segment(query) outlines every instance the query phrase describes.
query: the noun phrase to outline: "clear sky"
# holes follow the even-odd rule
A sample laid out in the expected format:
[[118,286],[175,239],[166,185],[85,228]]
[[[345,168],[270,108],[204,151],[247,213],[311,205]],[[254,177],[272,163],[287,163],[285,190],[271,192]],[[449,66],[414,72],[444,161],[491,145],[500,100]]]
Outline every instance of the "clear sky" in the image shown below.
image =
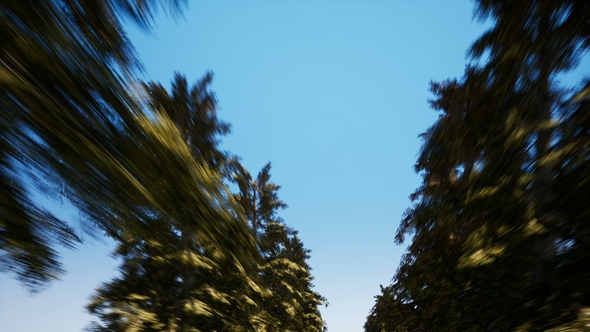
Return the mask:
[[[381,284],[389,284],[405,247],[392,242],[403,211],[410,205],[408,197],[419,185],[420,179],[412,170],[421,143],[417,136],[433,123],[437,114],[428,107],[428,82],[462,75],[467,47],[485,28],[472,20],[472,3],[466,0],[372,1],[275,0],[271,1],[190,1],[183,19],[175,21],[161,14],[151,37],[130,29],[130,37],[146,67],[145,79],[160,81],[167,87],[175,70],[184,73],[190,82],[197,81],[208,69],[215,73],[213,88],[219,100],[220,118],[232,124],[232,134],[225,138],[222,147],[240,156],[251,173],[256,173],[269,161],[273,163],[272,180],[283,187],[278,194],[290,207],[280,213],[288,225],[298,230],[306,247],[312,250],[311,264],[317,291],[329,299],[330,307],[321,310],[331,332],[360,332]],[[89,241],[76,252],[63,252],[67,276],[33,298],[7,275],[0,275],[0,332],[77,332],[93,318],[82,309],[94,288],[116,274],[117,262],[108,256],[113,244]],[[66,217],[75,213],[66,206],[57,206],[58,213]]]

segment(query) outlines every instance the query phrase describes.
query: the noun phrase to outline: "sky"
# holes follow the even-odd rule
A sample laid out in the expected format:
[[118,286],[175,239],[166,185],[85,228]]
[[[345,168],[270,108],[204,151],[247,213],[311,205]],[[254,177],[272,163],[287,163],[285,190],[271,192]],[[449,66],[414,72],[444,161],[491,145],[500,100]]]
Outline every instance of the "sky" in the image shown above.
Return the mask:
[[[472,18],[473,5],[469,0],[428,1],[344,0],[336,1],[316,0],[234,1],[190,0],[183,18],[175,20],[160,12],[152,34],[147,35],[132,28],[127,32],[145,66],[144,79],[158,81],[168,88],[176,70],[195,83],[207,70],[216,74],[212,86],[220,104],[219,117],[232,124],[232,133],[223,140],[222,148],[241,157],[244,165],[255,175],[269,160],[272,164],[272,181],[282,186],[278,196],[290,206],[279,213],[288,225],[297,230],[306,247],[312,250],[310,262],[316,291],[327,298],[331,305],[320,310],[330,332],[360,332],[381,285],[389,284],[405,248],[394,244],[393,239],[403,213],[410,205],[408,196],[419,186],[421,179],[412,169],[422,142],[417,137],[435,121],[438,114],[429,108],[429,82],[462,76],[468,47],[486,28]],[[63,251],[63,261],[68,275],[33,297],[8,275],[0,275],[0,332],[78,332],[94,318],[84,312],[84,306],[96,287],[116,275],[117,262],[109,256],[114,244],[108,240],[98,241],[85,237],[85,244],[76,251]],[[51,206],[59,216],[75,219],[77,213],[65,204]]]

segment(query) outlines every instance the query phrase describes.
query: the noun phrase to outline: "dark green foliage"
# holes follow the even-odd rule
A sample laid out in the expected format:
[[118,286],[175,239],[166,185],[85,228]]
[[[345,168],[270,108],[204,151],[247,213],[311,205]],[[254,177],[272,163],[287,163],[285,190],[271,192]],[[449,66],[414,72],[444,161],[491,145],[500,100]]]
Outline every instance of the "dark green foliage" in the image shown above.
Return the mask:
[[[207,89],[210,76],[189,88],[184,77],[176,76],[171,94],[155,83],[145,85],[149,97],[146,101],[153,113],[151,118],[143,117],[138,123],[142,124],[141,137],[129,137],[129,156],[122,160],[126,163],[136,163],[137,178],[148,186],[152,201],[136,201],[147,211],[137,232],[131,233],[120,232],[115,235],[120,244],[115,255],[122,259],[121,275],[99,288],[87,309],[101,320],[90,325],[88,330],[101,331],[213,331],[321,331],[325,328],[317,307],[326,301],[312,289],[310,268],[306,261],[309,257],[309,250],[305,249],[296,232],[286,227],[276,215],[277,209],[287,207],[277,196],[279,187],[270,181],[270,164],[264,167],[255,181],[239,163],[227,160],[224,153],[217,150],[217,136],[227,132],[227,125],[217,120],[215,103]],[[221,169],[233,171],[240,193],[231,196],[221,181]],[[148,171],[139,164],[151,165]],[[251,230],[247,226],[247,220],[252,224]]]
[[[30,191],[35,188],[47,196],[69,200],[82,214],[90,233],[94,226],[119,243],[115,256],[121,259],[120,276],[103,284],[97,291],[87,309],[99,319],[88,327],[91,331],[320,331],[325,329],[317,307],[326,301],[312,290],[309,255],[295,232],[282,224],[274,212],[287,206],[276,197],[279,187],[270,182],[269,163],[254,182],[242,167],[229,161],[227,154],[218,149],[219,136],[229,133],[229,125],[217,118],[216,99],[208,88],[213,76],[209,73],[191,87],[180,73],[175,75],[170,94],[158,83],[153,82],[137,86],[132,75],[140,66],[119,20],[126,17],[148,31],[159,1],[37,1],[26,3],[7,0],[0,3],[0,130],[0,183],[3,187],[0,205],[0,270],[12,272],[33,291],[62,273],[55,247],[57,243],[71,247],[79,240],[69,224],[56,218],[33,202]],[[231,171],[236,171],[241,194],[232,195],[223,181]],[[180,0],[166,2],[173,12],[179,12]]]
[[[590,271],[583,262],[589,258],[586,199],[588,195],[588,125],[586,120],[588,85],[569,100],[554,82],[555,75],[573,69],[588,46],[589,3],[585,1],[487,1],[477,1],[477,15],[494,18],[494,26],[474,43],[470,51],[475,61],[467,69],[463,79],[432,84],[433,108],[442,112],[437,122],[423,134],[424,144],[416,165],[425,181],[411,197],[415,204],[406,212],[395,240],[400,244],[408,234],[412,240],[390,287],[384,288],[367,320],[365,331],[581,331],[588,320],[588,291],[585,280],[590,280]],[[476,63],[484,54],[488,58],[485,63]]]
[[151,104],[150,108],[156,112],[164,113],[174,122],[195,157],[203,158],[210,166],[215,167],[222,163],[225,157],[217,148],[219,141],[217,136],[229,134],[230,125],[217,119],[216,112],[216,101],[214,96],[208,88],[213,78],[213,73],[208,73],[189,90],[186,78],[179,73],[176,73],[172,83],[172,92],[171,96],[161,84],[153,82],[144,85]]
[[[34,202],[31,191],[35,189],[49,197],[69,200],[83,215],[85,231],[94,235],[94,226],[118,242],[115,256],[121,259],[120,276],[101,285],[87,309],[100,320],[91,324],[89,331],[318,331],[326,330],[317,307],[326,301],[312,289],[308,254],[295,231],[285,226],[276,215],[276,210],[287,206],[276,196],[279,187],[270,182],[270,163],[253,182],[247,172],[218,149],[219,136],[229,133],[229,125],[218,119],[215,97],[208,88],[212,78],[210,72],[191,87],[180,73],[175,75],[170,94],[156,81],[138,86],[132,75],[141,68],[119,20],[126,17],[147,31],[160,2],[151,0],[79,1],[73,0],[20,2],[8,0],[0,2],[0,184],[3,188],[0,203],[0,270],[13,273],[34,292],[63,272],[55,249],[56,243],[72,248],[79,240],[68,223],[57,219]],[[235,171],[241,194],[232,195],[223,181]],[[172,12],[179,12],[180,0],[165,1]]]
[[[256,264],[259,260],[256,250],[256,241],[218,173],[210,164],[224,162],[222,153],[217,150],[217,135],[227,133],[227,126],[216,120],[216,105],[212,99],[207,105],[196,103],[194,98],[182,98],[189,90],[193,96],[209,96],[208,81],[201,81],[189,89],[185,79],[177,75],[171,96],[157,84],[145,85],[150,90],[148,102],[152,109],[151,117],[139,121],[144,124],[140,143],[128,150],[131,155],[123,161],[136,163],[137,176],[149,189],[150,202],[137,201],[136,205],[143,204],[146,213],[142,216],[140,228],[136,232],[116,234],[120,244],[115,255],[122,259],[121,276],[103,285],[97,292],[88,308],[90,312],[98,316],[101,322],[89,327],[94,330],[121,331],[135,330],[150,331],[197,331],[201,330],[238,331],[251,331],[256,320],[255,313],[256,304],[251,298],[262,290],[246,273],[245,267]],[[196,131],[193,127],[211,126],[211,130]]]
[[252,299],[252,295],[260,291],[256,284],[248,277],[240,264],[217,248],[197,238],[189,245],[184,244],[183,237],[170,235],[168,243],[149,243],[129,245],[130,249],[121,247],[117,253],[123,260],[120,277],[114,279],[99,288],[88,308],[90,312],[98,316],[103,324],[94,323],[90,330],[125,331],[137,329],[144,331],[252,331],[256,318],[253,314],[257,305]]
[[259,306],[259,314],[263,319],[258,326],[258,330],[271,332],[298,331],[312,332],[326,330],[325,324],[322,319],[318,307],[323,304],[327,305],[327,300],[313,290],[311,268],[307,263],[309,257],[310,250],[306,249],[300,240],[297,232],[286,226],[281,218],[276,215],[278,210],[288,206],[278,198],[279,186],[270,181],[270,162],[262,169],[254,181],[250,175],[239,163],[235,163],[233,168],[235,172],[234,180],[238,185],[240,192],[236,197],[252,226],[252,230],[258,236],[259,248],[264,261],[257,266],[251,268],[251,273],[259,279],[260,284],[267,292],[256,299]]
[[[0,2],[0,99],[1,115],[0,172],[3,198],[0,202],[0,249],[3,255],[1,269],[19,274],[20,279],[32,290],[57,277],[60,271],[59,259],[53,247],[54,241],[72,245],[76,239],[68,225],[52,216],[32,202],[28,191],[35,188],[52,197],[65,196],[87,216],[88,222],[107,229],[124,229],[134,223],[128,218],[114,224],[112,219],[101,217],[106,206],[94,204],[94,199],[100,196],[98,202],[103,203],[109,188],[105,177],[116,183],[134,182],[133,186],[138,187],[137,179],[130,179],[127,171],[118,161],[121,150],[114,141],[125,132],[133,132],[133,114],[137,109],[121,76],[138,68],[138,63],[121,27],[120,18],[130,19],[145,29],[149,28],[153,12],[159,4],[155,1],[65,1],[18,1],[8,0]],[[177,11],[181,2],[172,0],[167,3],[173,11]]]
[[421,331],[424,329],[410,329],[410,321],[415,314],[415,309],[411,303],[403,300],[395,284],[385,287],[380,284],[381,291],[381,295],[376,296],[376,302],[364,325],[364,330],[368,332],[380,332],[385,331],[398,332]]

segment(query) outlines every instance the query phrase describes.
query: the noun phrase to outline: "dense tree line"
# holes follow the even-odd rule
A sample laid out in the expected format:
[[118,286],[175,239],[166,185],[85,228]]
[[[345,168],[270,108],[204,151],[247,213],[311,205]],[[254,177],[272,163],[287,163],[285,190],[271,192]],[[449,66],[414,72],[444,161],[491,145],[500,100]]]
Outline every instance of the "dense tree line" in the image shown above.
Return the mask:
[[590,323],[590,264],[590,203],[590,80],[586,78],[571,90],[559,87],[558,76],[574,69],[590,47],[590,2],[582,0],[537,0],[525,1],[477,0],[476,15],[480,18],[493,20],[492,27],[474,42],[469,52],[471,60],[462,78],[431,84],[433,95],[432,108],[442,113],[438,119],[422,136],[424,142],[414,169],[423,176],[423,183],[412,195],[413,205],[405,214],[395,237],[400,245],[408,235],[411,241],[390,286],[383,287],[365,323],[366,332],[456,331],[586,331]]
[[[176,74],[169,92],[158,82],[139,83],[134,77],[141,66],[122,28],[121,19],[129,19],[145,30],[149,29],[157,8],[181,15],[182,1],[126,0],[96,1],[70,0],[36,0],[28,2],[5,0],[0,2],[0,258],[0,271],[12,274],[32,291],[39,291],[63,272],[55,246],[75,247],[81,240],[71,220],[60,220],[32,199],[33,190],[55,199],[67,199],[80,213],[85,232],[95,236],[107,235],[117,242],[115,256],[121,260],[120,275],[99,286],[87,309],[99,319],[87,328],[94,331],[322,331],[326,329],[317,307],[327,301],[313,290],[309,253],[294,230],[286,226],[276,211],[287,206],[278,198],[278,186],[270,182],[270,163],[253,179],[235,156],[218,148],[219,138],[229,132],[229,124],[218,119],[216,101],[209,88],[212,78],[210,73],[191,86],[183,75]],[[233,194],[229,188],[233,182],[240,190]]]

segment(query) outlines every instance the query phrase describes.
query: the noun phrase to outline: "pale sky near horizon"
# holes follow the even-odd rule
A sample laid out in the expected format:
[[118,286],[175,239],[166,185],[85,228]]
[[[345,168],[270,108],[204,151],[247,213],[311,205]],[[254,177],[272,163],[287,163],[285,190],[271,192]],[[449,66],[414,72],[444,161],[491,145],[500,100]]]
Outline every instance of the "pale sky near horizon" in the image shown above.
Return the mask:
[[[473,4],[469,0],[424,1],[323,1],[286,0],[264,1],[189,1],[189,7],[178,22],[160,15],[151,37],[130,29],[130,37],[146,67],[145,79],[156,80],[168,88],[175,70],[185,74],[189,82],[196,82],[208,69],[216,74],[212,85],[220,104],[219,117],[232,124],[232,133],[223,140],[222,148],[240,156],[251,173],[257,173],[268,161],[272,162],[272,180],[282,186],[278,196],[290,206],[279,214],[288,225],[298,230],[306,247],[312,250],[310,263],[317,291],[328,299],[330,306],[321,310],[330,332],[360,332],[381,285],[389,284],[405,246],[395,246],[393,239],[403,212],[410,204],[408,197],[422,181],[412,168],[421,144],[418,135],[429,127],[438,115],[428,107],[428,82],[462,76],[467,48],[485,29],[472,19]],[[89,240],[76,252],[64,251],[64,265],[68,272],[64,278],[33,298],[7,275],[0,275],[0,332],[76,332],[93,319],[83,308],[94,288],[116,274],[117,262],[108,256],[113,244]],[[67,218],[77,214],[66,206],[57,206],[58,214]]]

